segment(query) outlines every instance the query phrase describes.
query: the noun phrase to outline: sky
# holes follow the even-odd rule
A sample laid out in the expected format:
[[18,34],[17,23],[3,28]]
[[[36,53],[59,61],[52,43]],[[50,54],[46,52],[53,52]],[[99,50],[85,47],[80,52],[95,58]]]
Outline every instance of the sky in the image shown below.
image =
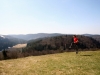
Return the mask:
[[54,33],[71,34],[100,34],[100,0],[0,0],[0,34],[6,35],[9,34],[28,34],[45,33]]

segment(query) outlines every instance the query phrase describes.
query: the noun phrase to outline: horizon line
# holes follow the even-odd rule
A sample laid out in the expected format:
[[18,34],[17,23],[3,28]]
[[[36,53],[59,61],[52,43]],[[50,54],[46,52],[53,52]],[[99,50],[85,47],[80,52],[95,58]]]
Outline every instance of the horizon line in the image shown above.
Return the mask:
[[30,33],[22,34],[24,33],[18,34],[14,33],[16,34],[0,34],[1,35],[22,35],[35,34],[60,34],[69,35],[67,34],[72,35],[100,35],[100,34],[95,34],[87,33],[79,34],[67,33]]

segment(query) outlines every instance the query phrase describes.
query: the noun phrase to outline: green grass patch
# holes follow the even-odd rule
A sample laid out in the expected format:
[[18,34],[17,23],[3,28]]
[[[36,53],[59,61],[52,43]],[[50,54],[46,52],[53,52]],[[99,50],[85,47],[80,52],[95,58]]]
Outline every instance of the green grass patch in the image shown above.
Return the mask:
[[8,60],[4,60],[0,61],[0,75],[100,75],[100,51],[80,51],[79,54],[77,54],[74,52],[67,52],[55,54],[46,55],[38,56],[32,56],[24,58],[14,59]]

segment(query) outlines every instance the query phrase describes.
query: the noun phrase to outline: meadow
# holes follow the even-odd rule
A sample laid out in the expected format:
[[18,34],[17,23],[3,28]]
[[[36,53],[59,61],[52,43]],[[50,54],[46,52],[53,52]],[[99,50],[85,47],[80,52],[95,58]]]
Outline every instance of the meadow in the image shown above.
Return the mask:
[[23,58],[14,59],[4,60],[0,61],[0,75],[100,75],[100,51],[81,51],[77,54],[74,53],[76,52],[66,52],[62,53],[52,54],[37,56],[31,56]]

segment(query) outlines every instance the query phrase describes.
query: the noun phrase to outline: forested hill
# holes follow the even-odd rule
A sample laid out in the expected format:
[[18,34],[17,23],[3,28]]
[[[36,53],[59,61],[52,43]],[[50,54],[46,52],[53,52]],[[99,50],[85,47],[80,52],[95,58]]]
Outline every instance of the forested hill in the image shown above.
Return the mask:
[[11,37],[8,38],[4,36],[0,36],[0,51],[4,49],[8,49],[8,47],[11,47],[17,44],[21,43],[25,43],[26,41],[19,39]]
[[[28,43],[26,49],[29,50],[36,50],[40,51],[45,50],[52,50],[65,49],[63,48],[69,49],[69,47],[72,41],[72,35],[65,35],[61,36],[53,37],[42,39],[37,39],[37,40],[32,42],[32,41]],[[80,42],[80,46],[78,46],[82,49],[87,49],[96,48],[100,48],[100,43],[94,39],[90,37],[79,35],[78,36]]]
[[93,36],[89,36],[95,39],[100,42],[100,35],[91,35]]
[[90,34],[83,34],[83,35],[91,37],[95,39],[100,42],[100,35],[94,34],[96,35]]
[[5,35],[4,37],[17,44],[22,44],[27,42],[27,41],[23,39],[17,38],[11,36]]

